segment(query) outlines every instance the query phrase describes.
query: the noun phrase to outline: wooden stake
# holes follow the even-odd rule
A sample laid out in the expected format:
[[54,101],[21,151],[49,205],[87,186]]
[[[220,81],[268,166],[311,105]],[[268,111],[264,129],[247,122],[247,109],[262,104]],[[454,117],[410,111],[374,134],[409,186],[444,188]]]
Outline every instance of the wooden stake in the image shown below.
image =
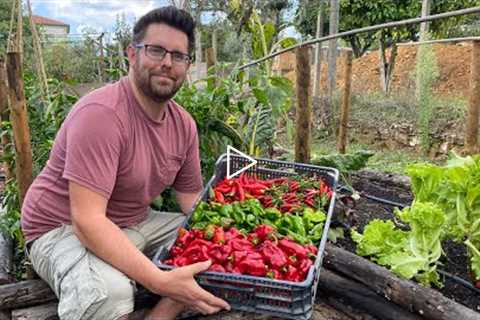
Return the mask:
[[346,151],[347,130],[349,113],[350,99],[351,84],[352,74],[352,51],[345,51],[345,75],[344,73],[345,85],[342,99],[342,103],[340,117],[339,130],[337,144],[337,149],[339,153],[344,154]]
[[41,49],[40,41],[36,27],[35,23],[33,20],[31,5],[30,0],[27,1],[31,33],[32,33],[33,47],[35,54],[34,58],[38,76],[41,85],[40,87],[42,92],[42,96],[44,103],[49,102],[49,93],[48,86],[47,77],[43,60],[42,47]]
[[213,66],[216,64],[216,60],[214,48],[207,48],[206,51],[206,55],[207,71]]
[[480,99],[480,41],[474,41],[473,43],[472,56],[471,71],[470,94],[468,110],[466,122],[466,129],[465,140],[466,152],[469,154],[473,154],[478,152],[478,134]]
[[296,110],[296,126],[295,149],[295,161],[302,163],[310,163],[311,125],[311,108],[309,100],[310,74],[309,47],[301,47],[296,50],[296,97],[297,101]]
[[11,52],[7,54],[7,70],[8,88],[11,106],[11,118],[15,145],[16,153],[16,168],[15,170],[20,193],[20,204],[22,204],[26,192],[32,181],[32,153],[30,141],[30,133],[28,123],[28,117],[22,75],[21,54],[17,52]]

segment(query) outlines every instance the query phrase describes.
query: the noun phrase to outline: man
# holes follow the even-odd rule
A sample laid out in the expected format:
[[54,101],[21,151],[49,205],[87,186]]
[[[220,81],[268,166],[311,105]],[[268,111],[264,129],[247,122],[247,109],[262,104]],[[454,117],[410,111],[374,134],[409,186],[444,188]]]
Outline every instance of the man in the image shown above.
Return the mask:
[[227,303],[200,288],[192,276],[209,268],[210,262],[200,263],[166,272],[159,270],[143,252],[150,253],[161,245],[167,246],[175,240],[176,231],[185,219],[183,214],[150,212],[148,204],[170,184],[176,190],[176,198],[183,212],[188,212],[202,188],[197,131],[194,121],[186,111],[171,100],[184,81],[191,61],[190,54],[194,41],[194,22],[189,14],[174,7],[165,7],[148,12],[135,24],[132,43],[128,49],[130,68],[128,76],[113,84],[97,90],[82,98],[72,109],[58,133],[48,162],[28,191],[22,209],[22,226],[33,267],[51,287],[59,298],[58,312],[61,319],[127,319],[133,308],[135,282],[164,297],[148,315],[148,319],[172,319],[186,307],[208,315],[230,307]]

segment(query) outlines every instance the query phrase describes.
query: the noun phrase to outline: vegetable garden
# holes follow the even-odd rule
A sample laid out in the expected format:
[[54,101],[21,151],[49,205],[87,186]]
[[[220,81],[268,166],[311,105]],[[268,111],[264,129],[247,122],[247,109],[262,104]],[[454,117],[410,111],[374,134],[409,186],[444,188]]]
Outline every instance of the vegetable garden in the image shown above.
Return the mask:
[[[206,186],[172,247],[159,248],[152,260],[160,268],[166,270],[212,259],[210,270],[198,276],[198,284],[232,303],[234,312],[202,317],[186,313],[185,318],[225,319],[247,318],[337,319],[480,319],[480,157],[478,153],[478,112],[480,105],[480,39],[472,40],[471,87],[466,118],[464,149],[451,153],[447,161],[434,161],[408,164],[401,175],[364,169],[375,152],[369,150],[351,151],[348,146],[349,114],[351,106],[352,59],[371,47],[357,33],[379,40],[378,48],[386,69],[381,69],[384,94],[388,94],[397,43],[409,37],[416,38],[417,24],[430,22],[435,31],[446,27],[445,21],[475,25],[480,8],[475,1],[455,1],[446,9],[440,5],[418,19],[417,4],[406,5],[414,14],[389,23],[396,16],[392,8],[387,15],[361,25],[340,23],[341,29],[317,33],[315,39],[278,37],[282,25],[273,23],[270,15],[292,8],[288,1],[275,1],[263,6],[255,1],[229,1],[225,7],[208,3],[208,10],[226,12],[231,25],[249,46],[236,63],[218,63],[217,48],[207,51],[207,76],[186,82],[174,99],[195,118],[199,134],[202,171]],[[38,47],[35,25],[24,26],[20,0],[10,2],[11,22],[4,58],[0,58],[0,114],[2,121],[2,158],[5,178],[0,219],[0,319],[49,319],[56,317],[56,299],[49,287],[33,273],[25,253],[25,245],[19,224],[22,199],[31,181],[45,165],[55,136],[70,108],[79,98],[67,80],[41,75],[42,53],[22,53],[24,27],[32,35],[33,47]],[[416,73],[419,135],[425,152],[430,140],[429,127],[434,119],[432,110],[427,110],[433,98],[430,48],[420,42]],[[322,63],[317,51],[316,65],[311,69],[314,45],[329,41],[335,53],[339,37],[349,46],[339,58],[344,62],[344,86],[336,91],[329,81],[322,98],[309,87],[322,88],[319,84],[312,84]],[[119,33],[116,44],[100,44],[101,54],[93,54],[102,80],[114,81],[125,75],[126,61],[122,54],[108,57],[108,53],[122,51],[122,41],[128,43]],[[256,158],[259,163],[237,177],[226,178],[226,158],[223,154],[229,144]],[[295,53],[295,83],[273,71],[272,58],[293,49]],[[311,150],[316,131],[333,137],[337,152],[322,155]],[[168,189],[150,205],[155,209],[178,212],[173,190]],[[307,28],[310,2],[299,2],[297,29]],[[157,298],[140,288],[136,303],[137,310],[150,306]],[[360,1],[340,1],[341,10],[373,10],[371,3],[360,5]],[[325,2],[320,0],[318,24],[324,26]],[[190,10],[206,10],[200,1],[192,1]],[[333,25],[336,1],[331,1],[328,11]],[[232,166],[243,166],[242,159],[232,157]],[[388,7],[387,1],[378,1],[379,12]],[[312,104],[321,121],[312,118]],[[201,63],[201,50],[195,54]]]

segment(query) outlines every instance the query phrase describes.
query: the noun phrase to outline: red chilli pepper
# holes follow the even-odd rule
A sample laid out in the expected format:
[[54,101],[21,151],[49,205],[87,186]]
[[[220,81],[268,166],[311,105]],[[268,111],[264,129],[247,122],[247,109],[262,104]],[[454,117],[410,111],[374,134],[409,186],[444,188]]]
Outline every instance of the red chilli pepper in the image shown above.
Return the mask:
[[232,240],[237,238],[241,238],[245,237],[239,232],[239,230],[234,227],[232,227],[225,232],[224,236],[227,243]]
[[277,270],[273,269],[272,269],[267,272],[266,276],[272,279],[276,279],[279,280],[283,279],[283,276],[281,272]]
[[249,274],[255,276],[265,276],[267,272],[266,266],[265,266],[264,262],[260,259],[253,259],[249,256],[248,256],[238,264],[237,265],[238,269],[244,274]]
[[226,271],[224,267],[222,265],[218,264],[212,264],[207,271],[217,272],[221,272],[225,273]]
[[216,190],[214,191],[215,195],[215,198],[217,202],[223,204],[225,203],[225,199],[223,195],[220,191]]
[[218,227],[215,230],[212,240],[215,243],[220,244],[224,244],[225,242],[225,233],[223,229],[224,228]]
[[242,238],[238,238],[231,240],[230,243],[233,250],[240,251],[248,251],[250,252],[254,250],[254,247],[251,242],[246,239]]
[[302,281],[301,276],[296,268],[292,266],[289,266],[287,271],[285,274],[285,280],[297,282]]
[[307,249],[302,246],[302,245],[298,244],[291,240],[287,238],[283,238],[278,242],[278,246],[289,256],[295,255],[298,259],[302,259],[306,258],[308,253]]
[[479,280],[475,282],[475,287],[478,289],[480,289],[480,280]]
[[265,262],[270,265],[275,269],[278,270],[287,264],[287,258],[282,250],[278,247],[274,245],[271,241],[267,240],[261,245],[261,246],[259,250],[260,254],[262,255]]
[[237,200],[240,201],[244,201],[245,199],[245,192],[241,184],[237,182],[236,186],[237,188]]
[[310,268],[313,264],[313,262],[309,259],[308,258],[306,259],[301,260],[298,266],[298,270],[303,279],[304,278],[305,278]]
[[258,225],[253,231],[261,241],[265,241],[266,239],[270,239],[275,231],[275,228],[269,225]]

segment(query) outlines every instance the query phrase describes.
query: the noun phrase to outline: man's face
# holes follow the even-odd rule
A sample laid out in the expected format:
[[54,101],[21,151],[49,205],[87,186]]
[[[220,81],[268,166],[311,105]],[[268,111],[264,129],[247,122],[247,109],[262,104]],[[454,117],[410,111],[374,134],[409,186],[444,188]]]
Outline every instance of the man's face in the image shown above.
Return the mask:
[[180,88],[184,81],[189,67],[189,62],[185,61],[181,62],[177,61],[172,57],[172,53],[166,53],[163,59],[159,59],[157,54],[151,54],[156,49],[152,47],[148,48],[149,45],[162,47],[170,52],[178,53],[188,55],[188,38],[186,34],[179,30],[164,24],[150,24],[147,29],[142,43],[148,47],[139,48],[134,50],[130,47],[129,54],[129,58],[134,77],[135,82],[139,90],[146,96],[156,102],[164,102],[173,97]]

